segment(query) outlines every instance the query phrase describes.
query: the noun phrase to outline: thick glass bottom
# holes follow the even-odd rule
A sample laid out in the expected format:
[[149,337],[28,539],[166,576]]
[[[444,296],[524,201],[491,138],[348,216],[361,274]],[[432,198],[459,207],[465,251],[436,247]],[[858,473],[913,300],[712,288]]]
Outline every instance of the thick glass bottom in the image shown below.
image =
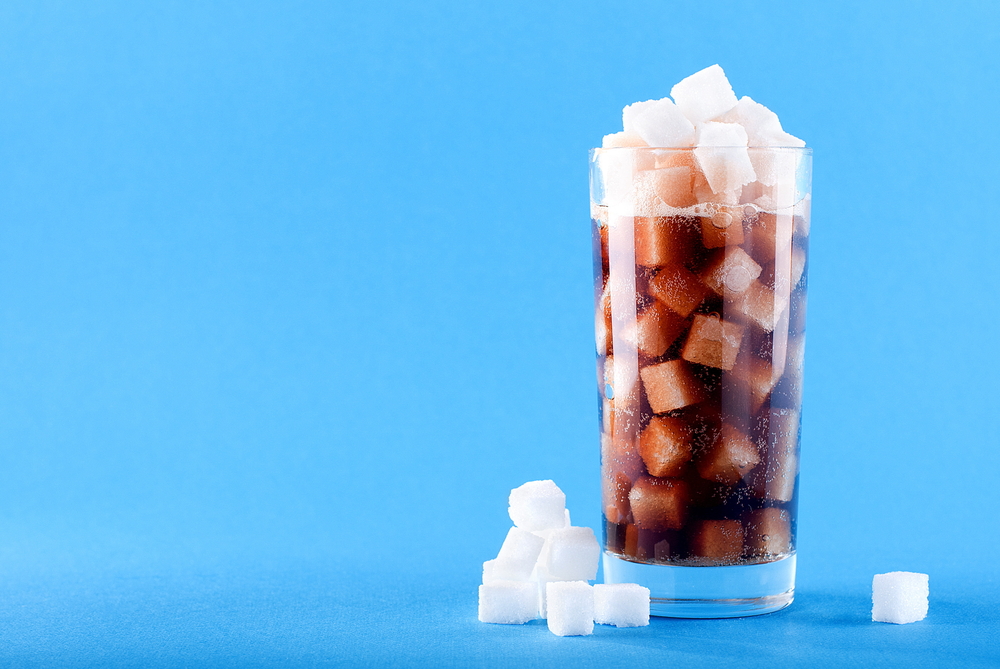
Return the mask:
[[651,589],[651,615],[665,617],[692,618],[723,618],[759,615],[773,612],[787,607],[793,601],[796,559],[795,554],[774,562],[750,565],[697,567],[637,563],[624,560],[606,551],[603,557],[604,583],[636,583]]

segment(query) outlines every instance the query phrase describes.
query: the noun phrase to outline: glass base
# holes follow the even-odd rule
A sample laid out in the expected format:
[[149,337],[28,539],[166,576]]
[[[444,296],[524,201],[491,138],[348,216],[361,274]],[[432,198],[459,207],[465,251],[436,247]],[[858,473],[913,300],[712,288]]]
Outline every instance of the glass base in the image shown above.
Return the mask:
[[788,606],[793,601],[796,559],[795,554],[774,562],[753,565],[700,567],[637,563],[624,560],[606,551],[603,557],[604,583],[636,583],[651,589],[651,615],[665,617],[690,618],[725,618],[758,615],[775,612]]

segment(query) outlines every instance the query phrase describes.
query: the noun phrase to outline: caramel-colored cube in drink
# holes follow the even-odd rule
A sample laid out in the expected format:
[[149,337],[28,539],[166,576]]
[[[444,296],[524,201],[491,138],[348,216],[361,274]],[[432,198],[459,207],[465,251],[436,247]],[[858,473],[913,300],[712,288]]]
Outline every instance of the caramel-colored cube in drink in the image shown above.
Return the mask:
[[742,244],[744,240],[743,217],[742,207],[721,207],[710,216],[700,218],[703,245],[709,249]]
[[775,556],[788,553],[791,548],[791,529],[789,513],[784,509],[773,507],[752,511],[747,516],[745,526],[746,542],[746,550],[749,555],[762,557],[767,556]]
[[648,288],[650,295],[665,304],[672,310],[684,318],[688,317],[702,302],[709,291],[695,275],[682,266],[678,265],[662,269],[649,281]]
[[642,368],[640,374],[649,404],[654,413],[664,413],[702,401],[705,396],[704,386],[692,373],[687,363],[682,360],[672,360]]
[[737,323],[723,320],[713,315],[703,315],[699,314],[695,317],[680,355],[686,361],[730,371],[735,364],[745,328]]
[[794,495],[796,477],[798,472],[798,442],[800,415],[797,409],[789,409],[771,408],[763,418],[763,427],[761,431],[761,439],[766,445],[764,452],[764,462],[747,476],[749,487],[753,495],[759,498],[782,502],[790,501]]
[[732,372],[734,378],[743,384],[733,384],[733,393],[744,389],[749,400],[748,404],[751,413],[756,413],[760,408],[777,383],[780,377],[775,376],[771,363],[751,354],[745,354],[740,356]]
[[620,472],[630,480],[634,480],[645,471],[639,451],[637,437],[624,431],[620,430],[615,434],[606,435],[607,439],[602,438],[602,465],[605,471]]
[[759,277],[763,268],[741,248],[736,246],[716,250],[710,257],[708,262],[699,275],[702,282],[716,293],[722,296],[727,297],[744,292],[749,288],[753,281]]
[[630,510],[628,496],[632,486],[631,481],[627,475],[620,471],[616,471],[610,466],[602,466],[603,500],[604,514],[608,521],[619,524],[629,522],[630,518]]
[[749,287],[732,302],[733,306],[767,333],[773,331],[788,305],[788,301],[783,293],[777,293],[758,281],[754,280]]
[[701,478],[731,485],[735,484],[760,463],[760,455],[756,446],[742,431],[728,424],[723,424],[722,428],[714,441],[698,459],[696,467]]
[[694,239],[691,228],[683,218],[675,217],[635,217],[633,221],[634,227],[634,243],[635,263],[640,266],[653,267],[681,264],[688,259],[692,251]]
[[732,561],[737,559],[743,554],[744,532],[740,520],[704,520],[698,522],[693,529],[690,541],[691,552],[694,556],[722,561]]
[[664,560],[671,558],[670,542],[668,538],[671,532],[656,531],[640,528],[634,525],[628,525],[625,534],[625,553],[638,559],[645,560]]
[[637,317],[634,328],[627,332],[623,337],[632,343],[645,355],[649,357],[658,357],[664,354],[686,328],[686,321],[663,304],[656,302]]
[[692,175],[696,169],[693,152],[689,150],[660,150],[655,152],[654,161],[654,167],[657,169],[663,169],[681,167],[685,167],[692,171]]
[[655,477],[678,477],[683,471],[692,454],[690,429],[683,420],[668,416],[654,416],[639,436],[639,451],[648,472]]
[[655,530],[680,529],[686,520],[688,500],[687,485],[684,481],[677,479],[670,479],[642,476],[634,484],[629,493],[629,501],[635,525],[640,529]]
[[769,263],[777,257],[785,257],[792,239],[794,224],[791,214],[778,214],[761,212],[748,230],[746,244],[754,258],[761,263]]

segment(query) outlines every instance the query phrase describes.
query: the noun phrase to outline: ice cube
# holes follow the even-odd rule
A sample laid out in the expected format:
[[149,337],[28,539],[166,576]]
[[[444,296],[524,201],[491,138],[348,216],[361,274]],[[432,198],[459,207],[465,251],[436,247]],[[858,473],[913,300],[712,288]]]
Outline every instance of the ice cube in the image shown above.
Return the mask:
[[543,539],[528,530],[513,526],[509,531],[496,558],[494,565],[494,574],[499,578],[507,580],[528,580],[545,543]]
[[695,156],[697,163],[713,193],[717,194],[730,191],[735,191],[756,180],[754,168],[747,150],[747,133],[739,124],[708,122],[697,126]]
[[604,136],[602,140],[602,148],[611,149],[609,148],[643,147],[648,146],[637,133],[624,131]]
[[640,453],[647,470],[654,477],[675,477],[681,474],[692,453],[690,429],[684,421],[678,418],[667,416],[654,416],[640,435],[639,442]]
[[646,101],[630,105],[623,110],[623,123],[625,131],[637,133],[647,145],[653,147],[688,147],[693,145],[695,137],[695,127],[669,97],[658,100]]
[[720,295],[729,296],[734,293],[741,293],[748,289],[753,281],[759,277],[763,268],[740,247],[725,247],[714,252],[699,275],[704,284]]
[[639,529],[658,530],[679,529],[683,526],[686,518],[689,494],[687,485],[683,480],[658,478],[643,475],[635,483],[629,492],[629,499],[635,524]]
[[720,319],[716,316],[696,314],[681,352],[681,357],[686,361],[730,371],[735,364],[744,333],[744,327],[737,323]]
[[529,530],[539,530],[560,528],[564,526],[565,518],[565,495],[552,480],[531,481],[511,491],[509,498],[509,515],[517,527]]
[[661,303],[655,303],[639,315],[633,328],[626,328],[623,337],[636,347],[646,356],[655,358],[663,355],[686,328],[685,320]]
[[701,304],[708,292],[705,287],[696,276],[681,265],[677,265],[660,270],[650,281],[648,287],[651,296],[662,302],[679,315],[686,318]]
[[592,586],[582,581],[564,581],[562,582],[551,582],[546,585],[547,615],[547,623],[550,631],[559,636],[592,635],[594,624],[594,596]]
[[899,571],[874,575],[872,587],[872,621],[902,624],[916,622],[924,619],[928,612],[929,578],[927,574]]
[[523,624],[537,618],[538,611],[537,587],[536,583],[504,580],[499,580],[479,586],[479,600],[478,617],[481,622],[507,624]]
[[738,559],[743,552],[744,534],[741,522],[737,520],[702,520],[695,526],[691,540],[691,551],[694,556],[721,561],[732,561]]
[[587,527],[568,527],[563,529],[553,530],[548,534],[541,560],[547,575],[555,579],[588,581],[596,578],[600,553],[600,547],[591,528]]
[[702,401],[705,395],[704,386],[691,372],[686,362],[682,360],[673,360],[645,367],[639,371],[650,406],[655,413],[663,413],[684,407]]
[[650,611],[650,590],[637,584],[627,583],[620,584],[597,584],[593,586],[594,604],[594,617],[596,623],[611,625],[618,627],[632,627],[645,626],[649,624]]
[[697,231],[688,223],[687,219],[679,217],[635,217],[633,222],[635,264],[647,267],[660,267],[670,265],[679,265],[689,259],[695,244]]
[[699,456],[696,466],[698,473],[702,478],[730,485],[736,484],[750,471],[760,463],[760,456],[754,443],[740,430],[727,423],[722,428],[711,445]]
[[743,207],[722,206],[710,216],[705,216],[700,218],[703,245],[708,249],[742,244],[744,240],[743,219],[744,214]]
[[671,88],[671,95],[677,106],[692,123],[697,124],[718,117],[737,105],[737,99],[729,82],[722,68],[716,64],[687,77]]
[[748,554],[755,556],[778,556],[788,553],[791,548],[791,540],[790,519],[788,511],[777,507],[770,507],[753,511],[748,514],[745,525],[746,545]]

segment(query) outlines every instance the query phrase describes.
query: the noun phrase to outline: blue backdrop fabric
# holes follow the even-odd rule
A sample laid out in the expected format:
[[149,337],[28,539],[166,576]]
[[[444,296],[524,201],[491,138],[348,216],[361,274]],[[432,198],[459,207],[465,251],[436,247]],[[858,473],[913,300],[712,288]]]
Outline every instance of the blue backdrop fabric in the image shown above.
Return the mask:
[[[999,666],[1000,451],[997,428],[999,227],[991,203],[998,198],[1000,7],[996,2],[627,2],[170,2],[13,0],[0,7],[0,615],[0,664],[7,667],[532,666]],[[525,481],[552,477],[567,493],[575,524],[600,527],[586,151],[619,127],[623,104],[666,95],[673,83],[713,62],[724,66],[737,92],[767,105],[815,150],[809,322],[800,506],[798,596],[791,608],[771,616],[724,621],[655,620],[647,629],[599,628],[591,638],[556,638],[539,622],[513,627],[480,624],[475,617],[481,562],[494,557],[507,529],[506,493]],[[870,622],[870,577],[892,569],[930,573],[931,615],[921,623],[896,627]]]

